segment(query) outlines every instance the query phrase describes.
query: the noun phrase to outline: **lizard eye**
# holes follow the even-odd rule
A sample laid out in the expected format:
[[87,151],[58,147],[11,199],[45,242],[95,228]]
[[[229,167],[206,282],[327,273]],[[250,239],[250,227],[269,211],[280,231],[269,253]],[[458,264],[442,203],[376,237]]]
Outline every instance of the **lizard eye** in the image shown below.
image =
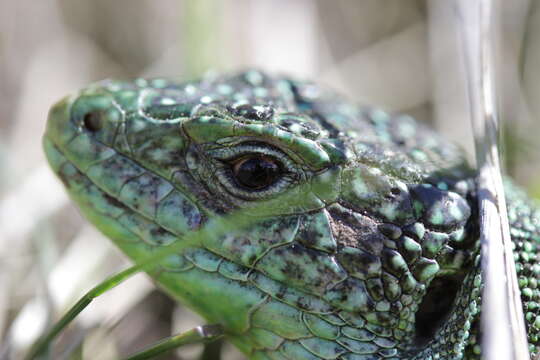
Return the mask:
[[215,146],[207,151],[209,158],[213,159],[213,167],[210,172],[218,181],[221,187],[220,191],[224,190],[236,198],[248,201],[267,199],[284,191],[300,181],[304,174],[300,166],[281,150],[267,143],[251,141],[228,146]]
[[244,157],[233,163],[233,172],[236,182],[245,188],[257,190],[261,189],[273,184],[279,179],[283,172],[281,163],[268,156],[255,154],[250,156]]
[[93,133],[99,131],[103,126],[103,115],[102,111],[93,111],[86,113],[83,118],[83,127],[87,130]]

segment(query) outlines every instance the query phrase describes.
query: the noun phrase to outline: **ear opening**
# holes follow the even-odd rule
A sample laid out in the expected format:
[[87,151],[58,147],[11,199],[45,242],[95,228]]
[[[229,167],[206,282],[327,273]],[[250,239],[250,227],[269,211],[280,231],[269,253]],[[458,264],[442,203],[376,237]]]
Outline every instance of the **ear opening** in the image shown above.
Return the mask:
[[450,315],[454,306],[457,295],[464,281],[464,274],[451,274],[437,277],[433,279],[428,288],[427,292],[419,306],[416,316],[416,334],[415,343],[420,346],[424,345],[434,338],[437,332],[444,324]]

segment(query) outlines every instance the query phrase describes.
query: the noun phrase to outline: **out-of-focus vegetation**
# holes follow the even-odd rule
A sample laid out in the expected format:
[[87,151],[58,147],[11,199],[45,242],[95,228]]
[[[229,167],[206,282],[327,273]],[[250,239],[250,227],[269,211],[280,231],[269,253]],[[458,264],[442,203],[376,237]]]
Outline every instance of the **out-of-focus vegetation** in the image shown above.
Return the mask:
[[[108,275],[127,266],[126,260],[109,242],[85,223],[67,199],[59,183],[47,168],[41,150],[41,138],[49,105],[90,82],[110,77],[167,76],[190,79],[209,69],[224,71],[252,67],[314,79],[339,90],[361,103],[380,105],[390,111],[405,112],[431,124],[472,152],[470,124],[462,109],[464,95],[462,66],[459,62],[459,43],[451,27],[452,13],[438,2],[418,0],[297,0],[293,1],[251,0],[78,0],[24,1],[0,0],[0,359],[18,358],[42,330],[55,319],[85,291]],[[538,141],[540,110],[540,3],[517,0],[505,3],[502,16],[503,42],[501,49],[501,115],[508,130],[504,142],[507,168],[522,184],[540,195],[540,158]],[[202,321],[155,290],[144,275],[139,275],[97,301],[82,314],[80,322],[63,336],[59,348],[71,349],[88,359],[112,359],[130,352],[178,330],[196,326]],[[198,346],[182,350],[180,359],[193,359],[201,350]],[[234,349],[226,348],[226,360],[242,358]]]

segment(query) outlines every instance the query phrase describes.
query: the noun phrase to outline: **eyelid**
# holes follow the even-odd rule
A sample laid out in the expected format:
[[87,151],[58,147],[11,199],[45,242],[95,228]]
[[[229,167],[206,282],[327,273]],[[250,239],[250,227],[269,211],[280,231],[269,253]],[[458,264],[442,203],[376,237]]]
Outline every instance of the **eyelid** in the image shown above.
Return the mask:
[[295,162],[290,159],[287,154],[284,153],[280,150],[266,144],[258,145],[260,144],[241,144],[233,147],[223,147],[207,150],[207,153],[216,160],[229,164],[239,159],[252,155],[257,155],[266,156],[280,163],[284,172],[293,172],[296,167]]
[[245,162],[256,157],[258,157],[264,160],[275,163],[282,168],[281,164],[281,160],[274,157],[273,156],[262,153],[250,153],[232,159],[228,161],[229,163],[233,165],[233,167],[239,166]]
[[218,160],[230,160],[241,157],[242,155],[257,154],[273,156],[275,158],[280,158],[288,156],[279,150],[269,146],[263,145],[262,146],[250,144],[242,144],[237,146],[231,147],[225,147],[213,149],[207,152],[214,158]]

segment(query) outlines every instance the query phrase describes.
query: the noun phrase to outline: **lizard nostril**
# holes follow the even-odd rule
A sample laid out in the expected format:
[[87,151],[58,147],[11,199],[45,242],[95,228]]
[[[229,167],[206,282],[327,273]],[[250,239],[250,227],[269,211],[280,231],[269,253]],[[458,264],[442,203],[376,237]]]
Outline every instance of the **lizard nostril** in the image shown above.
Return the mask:
[[83,124],[84,128],[91,132],[95,132],[100,131],[103,125],[103,119],[102,121],[103,113],[100,111],[94,111],[88,113],[84,115],[83,120]]

